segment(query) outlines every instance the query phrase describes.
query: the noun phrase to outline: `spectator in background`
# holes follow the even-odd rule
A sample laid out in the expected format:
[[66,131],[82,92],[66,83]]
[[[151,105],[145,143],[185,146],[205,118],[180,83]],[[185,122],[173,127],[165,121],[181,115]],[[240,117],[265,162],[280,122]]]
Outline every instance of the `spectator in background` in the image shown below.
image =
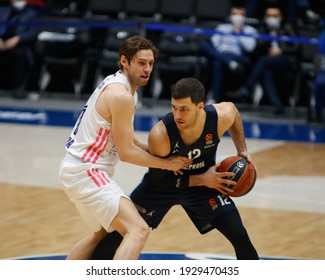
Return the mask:
[[[0,63],[1,75],[0,88],[6,88],[9,86],[13,91],[13,97],[17,98],[21,98],[25,97],[25,93],[23,90],[24,83],[26,83],[27,75],[34,63],[34,43],[36,42],[38,31],[36,27],[25,25],[24,23],[35,21],[38,17],[38,13],[27,4],[27,1],[23,0],[10,0],[9,4],[0,8],[0,18],[2,22],[0,28]],[[9,82],[9,85],[5,85],[4,82]]]
[[310,123],[318,125],[323,124],[324,119],[323,118],[323,111],[325,99],[325,28],[321,33],[319,37],[318,53],[315,60],[316,62],[316,75],[314,81],[314,87],[313,92],[314,104],[312,112],[309,118]]
[[202,51],[204,55],[206,55],[211,65],[212,75],[211,79],[212,97],[209,97],[208,103],[213,103],[222,101],[222,96],[221,92],[222,88],[222,82],[225,76],[234,75],[239,72],[243,73],[245,68],[248,67],[250,61],[249,54],[253,52],[256,46],[256,40],[255,35],[257,35],[257,30],[252,26],[245,24],[245,17],[246,11],[244,7],[238,6],[232,6],[230,13],[230,23],[219,24],[216,28],[216,34],[212,35],[209,41],[202,43]]
[[259,57],[250,74],[244,86],[240,88],[236,96],[245,100],[251,99],[251,92],[258,81],[260,82],[263,90],[266,94],[271,104],[276,107],[275,113],[280,114],[284,112],[284,106],[282,102],[282,98],[279,95],[277,85],[275,81],[275,76],[280,74],[293,73],[296,65],[299,49],[299,45],[295,43],[280,41],[278,36],[296,36],[294,29],[288,24],[283,24],[283,16],[281,10],[277,7],[269,7],[265,9],[264,23],[259,33],[265,35],[269,35],[269,37],[261,40],[257,48],[257,52]]

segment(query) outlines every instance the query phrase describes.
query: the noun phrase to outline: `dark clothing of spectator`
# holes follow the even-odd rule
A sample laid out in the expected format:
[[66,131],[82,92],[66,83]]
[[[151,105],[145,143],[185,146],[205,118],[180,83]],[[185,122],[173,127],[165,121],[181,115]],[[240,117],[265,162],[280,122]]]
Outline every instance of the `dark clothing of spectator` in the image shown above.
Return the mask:
[[11,4],[0,8],[0,17],[1,21],[0,30],[0,67],[1,75],[0,88],[9,88],[14,90],[14,95],[22,87],[26,79],[27,75],[34,63],[34,44],[37,38],[38,32],[37,28],[32,26],[28,26],[28,23],[37,20],[38,16],[37,12],[28,5],[21,9],[17,9]]
[[[291,25],[287,24],[278,28],[276,32],[270,32],[266,25],[259,30],[259,33],[267,36],[260,40],[257,47],[257,54],[258,58],[245,84],[245,86],[240,89],[240,94],[246,96],[250,94],[257,82],[260,82],[262,88],[271,104],[277,108],[276,112],[282,113],[283,109],[283,104],[282,99],[287,98],[283,96],[279,96],[278,86],[276,83],[276,76],[294,73],[297,65],[297,61],[300,48],[298,44],[281,40],[281,36],[296,36],[296,32]],[[273,48],[275,51],[271,51]]]

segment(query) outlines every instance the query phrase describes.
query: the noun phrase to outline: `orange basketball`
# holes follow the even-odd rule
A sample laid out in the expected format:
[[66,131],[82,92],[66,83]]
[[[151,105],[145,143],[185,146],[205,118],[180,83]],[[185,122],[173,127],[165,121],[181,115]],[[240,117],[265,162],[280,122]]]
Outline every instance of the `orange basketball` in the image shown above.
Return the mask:
[[229,185],[235,192],[229,192],[229,196],[236,197],[246,195],[254,187],[256,179],[256,172],[255,168],[253,164],[248,162],[246,158],[238,156],[232,156],[223,160],[220,165],[217,169],[218,172],[232,172],[236,175],[227,178],[238,183],[233,187]]

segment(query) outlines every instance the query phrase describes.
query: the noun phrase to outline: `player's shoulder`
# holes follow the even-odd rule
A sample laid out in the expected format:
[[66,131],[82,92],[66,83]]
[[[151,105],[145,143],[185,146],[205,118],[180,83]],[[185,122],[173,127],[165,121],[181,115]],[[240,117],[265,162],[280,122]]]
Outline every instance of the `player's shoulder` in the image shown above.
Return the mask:
[[167,134],[167,130],[165,125],[163,121],[161,120],[160,120],[152,127],[150,132],[149,135],[153,138],[159,139],[165,137]]
[[112,116],[116,116],[120,118],[122,117],[129,118],[133,115],[135,106],[135,102],[133,97],[131,93],[127,91],[123,85],[124,84],[109,84],[104,88],[99,97],[97,101],[96,107],[98,111],[103,117]]
[[133,96],[131,92],[129,91],[128,90],[124,84],[122,83],[116,82],[118,83],[113,83],[109,84],[104,88],[102,93],[105,97],[107,99],[114,101],[114,100],[117,101],[124,103],[124,102],[129,103],[129,102],[133,103]]
[[216,110],[219,116],[220,117],[230,115],[237,111],[236,105],[232,102],[228,101],[227,102],[223,102],[212,104]]
[[212,104],[214,106],[216,110],[223,110],[232,109],[237,106],[232,102],[230,101],[223,101],[225,102],[221,102]]
[[149,131],[148,142],[149,148],[151,153],[157,156],[163,157],[167,155],[169,155],[168,154],[170,150],[170,142],[168,136],[167,130],[162,120],[161,120],[155,124],[152,128],[150,132]]
[[104,90],[107,94],[108,92],[113,96],[119,98],[119,97],[123,98],[132,97],[132,90],[130,85],[126,77],[121,71],[117,71],[117,72],[108,76],[103,80],[101,84],[106,88]]

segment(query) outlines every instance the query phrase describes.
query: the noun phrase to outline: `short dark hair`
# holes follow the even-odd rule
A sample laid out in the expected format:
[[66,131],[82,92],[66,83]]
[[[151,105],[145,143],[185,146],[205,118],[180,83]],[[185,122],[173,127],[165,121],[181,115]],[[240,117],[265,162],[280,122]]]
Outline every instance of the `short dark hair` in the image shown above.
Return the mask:
[[201,103],[199,102],[204,102],[205,98],[205,89],[203,85],[198,79],[188,77],[190,78],[183,78],[178,81],[172,88],[172,94],[171,94],[173,99],[180,99],[190,97],[192,102],[196,104]]
[[[141,50],[152,50],[155,59],[158,57],[159,51],[156,47],[152,42],[152,41],[144,37],[136,35],[137,36],[133,36],[129,37],[124,41],[122,43],[119,50],[119,59],[123,56],[124,55],[129,63],[137,52]],[[118,60],[118,65],[120,70],[123,70],[123,66],[121,65],[120,60]]]

